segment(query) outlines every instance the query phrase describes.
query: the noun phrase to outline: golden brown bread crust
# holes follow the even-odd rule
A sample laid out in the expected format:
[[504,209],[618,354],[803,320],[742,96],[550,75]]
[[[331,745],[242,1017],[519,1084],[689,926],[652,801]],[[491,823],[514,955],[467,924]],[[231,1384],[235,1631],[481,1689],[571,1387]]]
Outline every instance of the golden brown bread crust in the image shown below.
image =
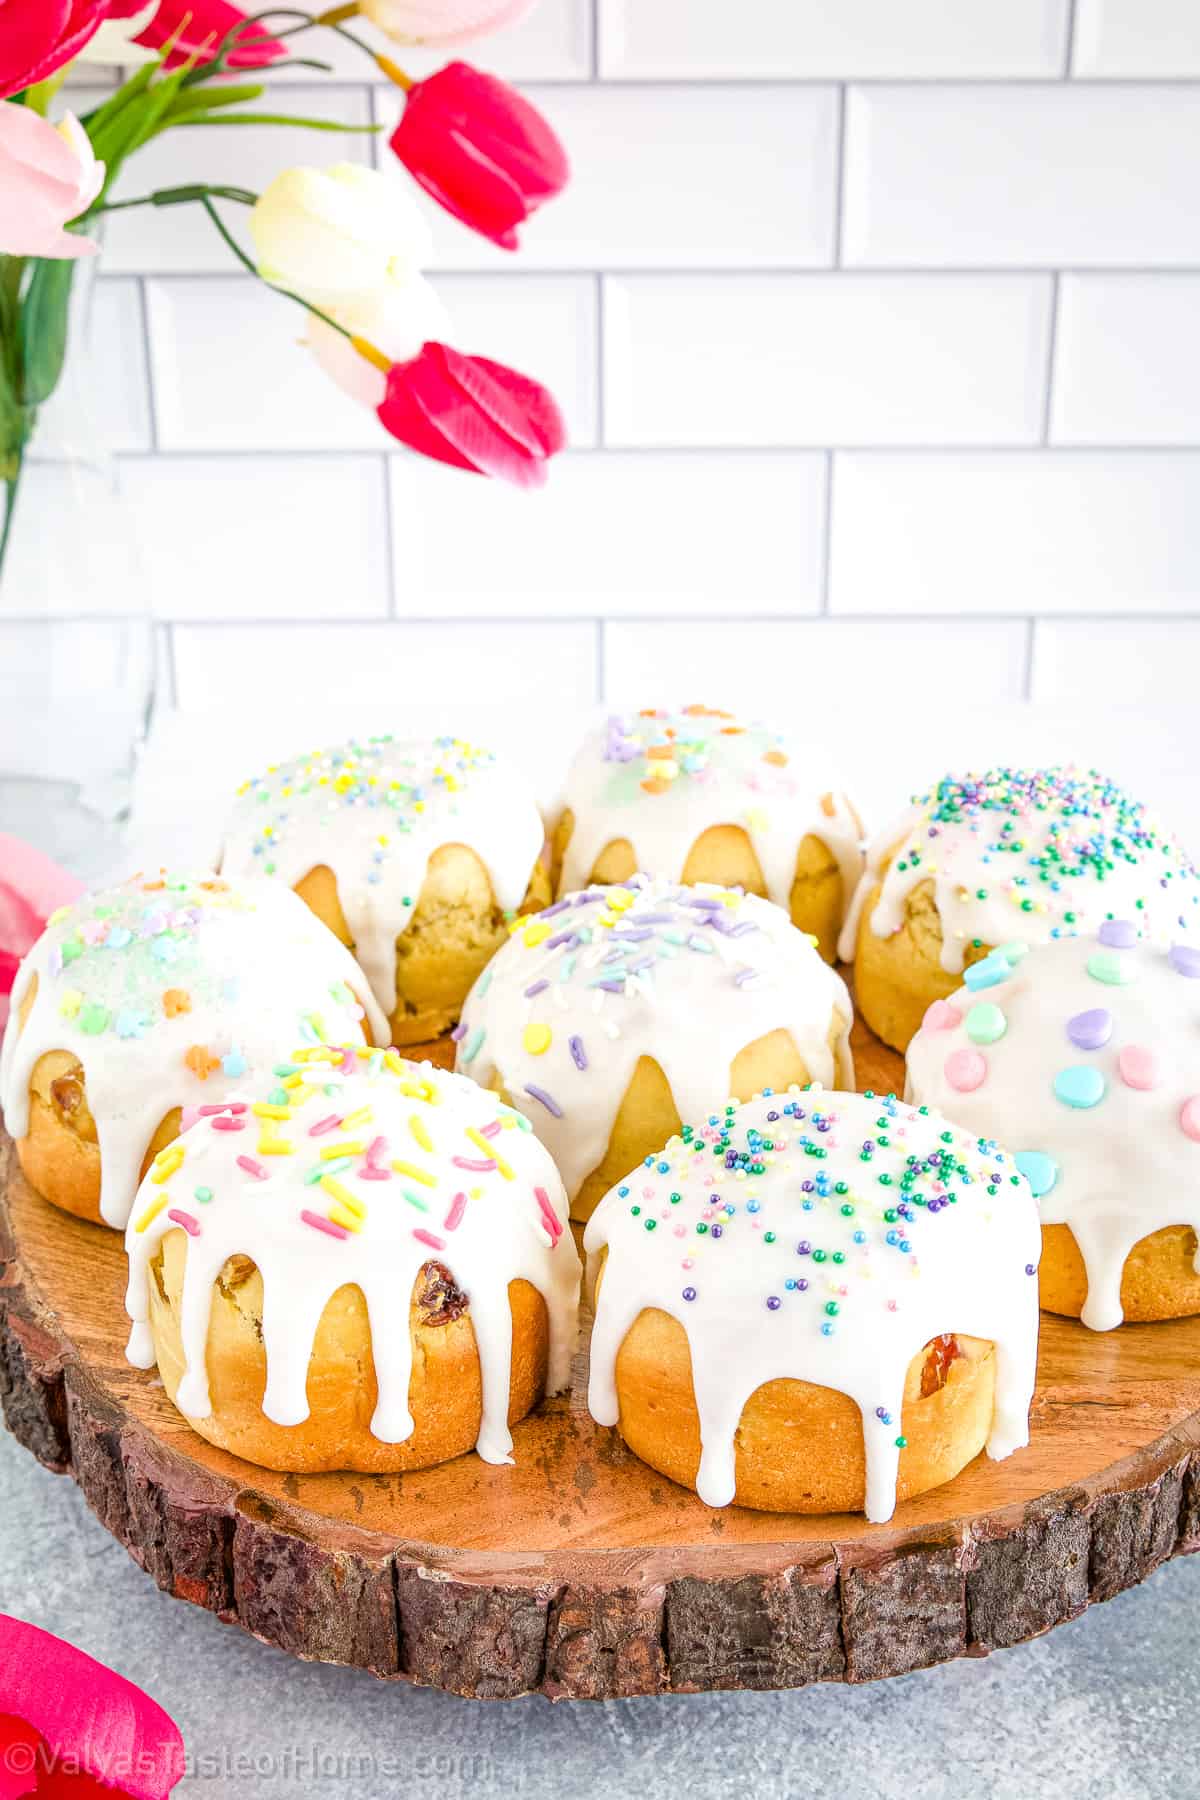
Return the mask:
[[[800,1380],[780,1379],[764,1384],[746,1402],[735,1439],[736,1504],[770,1512],[827,1513],[862,1511],[865,1497],[865,1460],[862,1419],[857,1405],[843,1393]],[[946,1367],[931,1344],[912,1360],[906,1378],[901,1430],[908,1443],[900,1453],[897,1500],[907,1499],[953,1479],[983,1448],[992,1423],[996,1361],[991,1343],[959,1335],[953,1360]],[[694,1488],[700,1457],[700,1434],[686,1333],[678,1320],[655,1308],[642,1311],[623,1341],[615,1363],[621,1436],[640,1459],[681,1485]]]
[[[408,1398],[415,1431],[401,1444],[384,1444],[369,1431],[378,1396],[366,1303],[358,1286],[344,1285],[331,1298],[318,1325],[308,1371],[309,1418],[298,1426],[279,1426],[260,1411],[266,1380],[266,1357],[261,1337],[263,1288],[260,1272],[247,1257],[230,1258],[216,1283],[207,1343],[207,1364],[212,1410],[208,1418],[187,1420],[194,1430],[213,1444],[262,1467],[305,1474],[335,1470],[386,1473],[430,1467],[474,1448],[482,1416],[480,1367],[468,1303],[442,1264],[426,1264],[414,1284],[409,1313],[414,1360]],[[543,1297],[528,1283],[520,1279],[509,1284],[513,1337],[509,1425],[532,1410],[544,1393],[549,1353],[549,1319]],[[188,1240],[182,1231],[171,1231],[151,1266],[150,1324],[165,1391],[173,1402],[184,1370],[179,1315]]]
[[[818,837],[806,834],[798,847],[795,875],[790,893],[789,912],[795,926],[816,938],[821,955],[827,962],[835,962],[838,933],[848,898],[836,857]],[[680,879],[687,884],[707,882],[741,889],[767,899],[761,866],[747,833],[740,825],[724,824],[710,827],[698,836],[690,851]],[[633,846],[628,839],[614,839],[607,844],[596,859],[588,878],[589,883],[619,883],[627,880],[638,870]],[[557,890],[566,851],[574,831],[574,814],[568,807],[559,818],[552,841],[554,884]]]
[[[604,1157],[570,1199],[570,1216],[573,1222],[585,1223],[608,1190],[679,1133],[682,1124],[667,1077],[656,1059],[641,1056],[616,1114]],[[727,1097],[745,1101],[769,1087],[783,1092],[792,1085],[807,1085],[812,1079],[790,1033],[780,1027],[744,1046],[733,1061]],[[836,1060],[839,1039],[849,1022],[835,1012],[831,1023],[828,1042]],[[506,1104],[514,1104],[498,1078],[492,1085]]]
[[[457,1021],[464,999],[483,968],[508,937],[508,924],[495,899],[487,871],[475,851],[461,844],[444,844],[433,853],[410,923],[397,938],[397,1003],[390,1021],[393,1043],[400,1046],[427,1042],[449,1030]],[[317,865],[295,884],[295,892],[353,953],[355,948],[341,902],[334,873],[327,865]],[[550,877],[543,859],[533,869],[520,913],[537,911],[550,902]]]
[[[870,926],[879,899],[885,864],[860,913],[856,940],[854,986],[857,1007],[866,1023],[886,1044],[904,1053],[933,1001],[946,998],[963,986],[962,974],[950,974],[941,967],[942,925],[936,906],[932,879],[919,883],[907,897],[901,929],[889,937],[879,937]],[[990,954],[990,945],[968,945],[964,958],[967,966]]]
[[[1125,1322],[1148,1322],[1200,1314],[1200,1277],[1193,1268],[1198,1239],[1191,1227],[1181,1224],[1163,1228],[1136,1242],[1125,1262],[1121,1285],[1121,1300]],[[1079,1318],[1087,1295],[1087,1278],[1083,1259],[1073,1234],[1067,1225],[1043,1226],[1039,1281],[1040,1305],[1049,1312]]]

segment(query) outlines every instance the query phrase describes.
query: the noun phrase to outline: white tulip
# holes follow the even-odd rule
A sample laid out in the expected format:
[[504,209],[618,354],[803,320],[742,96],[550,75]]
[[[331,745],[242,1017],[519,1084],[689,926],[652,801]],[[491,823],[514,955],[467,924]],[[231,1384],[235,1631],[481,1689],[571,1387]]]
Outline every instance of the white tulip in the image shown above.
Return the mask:
[[535,0],[360,0],[360,12],[389,37],[399,42],[444,46],[460,44],[505,28],[515,23],[531,9]]
[[149,25],[157,12],[159,0],[150,0],[148,4],[132,17],[105,21],[77,56],[80,61],[110,66],[128,66],[156,62],[160,53],[146,48],[133,41]]
[[402,281],[417,273],[432,252],[428,226],[413,200],[398,183],[363,165],[340,163],[322,171],[298,166],[283,172],[268,186],[251,211],[250,223],[260,274],[272,284],[293,290],[317,304],[330,304],[375,292],[390,281]]
[[[389,282],[369,294],[325,308],[343,327],[376,347],[393,363],[411,360],[427,340],[445,341],[450,325],[445,308],[429,283],[418,274],[399,282]],[[306,340],[324,371],[353,399],[374,411],[382,402],[386,392],[386,375],[357,351],[338,331],[310,314]]]

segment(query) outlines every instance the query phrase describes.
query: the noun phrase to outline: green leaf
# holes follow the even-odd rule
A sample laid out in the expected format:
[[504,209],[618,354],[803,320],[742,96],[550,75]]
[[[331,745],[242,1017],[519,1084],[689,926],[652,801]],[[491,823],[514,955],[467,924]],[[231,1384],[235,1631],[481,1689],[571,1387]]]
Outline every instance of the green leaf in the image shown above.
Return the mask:
[[191,115],[169,122],[185,126],[212,124],[237,125],[266,125],[295,126],[342,134],[375,134],[383,128],[378,125],[349,125],[341,121],[272,113],[246,113],[210,115],[204,113]]
[[237,105],[260,98],[266,90],[262,84],[242,84],[221,89],[182,87],[171,106],[167,122],[172,124],[183,120],[187,113],[204,112]]
[[69,301],[76,264],[74,260],[65,259],[36,259],[22,308],[20,326],[22,378],[22,398],[26,407],[38,407],[52,394],[60,379],[67,346]]

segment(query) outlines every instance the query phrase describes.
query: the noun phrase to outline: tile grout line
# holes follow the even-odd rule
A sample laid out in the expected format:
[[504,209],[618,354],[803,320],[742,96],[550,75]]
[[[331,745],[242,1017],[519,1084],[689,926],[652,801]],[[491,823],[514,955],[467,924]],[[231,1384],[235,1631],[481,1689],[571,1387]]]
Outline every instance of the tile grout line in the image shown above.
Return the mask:
[[379,452],[384,487],[383,500],[383,528],[385,563],[387,574],[387,617],[394,620],[399,617],[398,572],[396,558],[397,532],[393,512],[395,501],[395,488],[392,479],[392,466],[390,454],[385,450]]
[[597,703],[602,703],[606,696],[607,658],[606,622],[603,617],[598,617],[595,621],[596,636],[595,647],[596,667],[595,696]]
[[833,269],[839,272],[842,268],[843,230],[848,100],[848,83],[841,83],[838,88],[838,111],[836,131],[836,165],[834,173],[834,206],[832,255]]
[[835,453],[830,449],[825,452],[825,487],[822,535],[823,563],[820,614],[827,617],[831,616],[833,510],[833,497],[835,462]]
[[142,342],[142,365],[146,383],[148,418],[150,437],[150,450],[147,454],[158,456],[161,452],[159,410],[152,354],[147,287],[148,276],[140,275],[135,277]]
[[1066,37],[1062,77],[1064,81],[1072,79],[1075,45],[1075,40],[1078,0],[1068,0],[1068,12]]
[[595,395],[595,450],[606,450],[606,347],[607,307],[605,277],[601,272],[594,276],[595,330],[594,373],[596,386]]
[[[920,611],[875,612],[851,610],[830,614],[793,611],[734,613],[668,611],[609,615],[608,620],[583,610],[576,614],[456,612],[452,604],[444,611],[392,617],[388,615],[328,616],[191,617],[184,615],[160,619],[159,623],[203,632],[216,629],[297,630],[362,629],[398,626],[461,625],[508,627],[529,625],[552,630],[591,624],[699,626],[796,626],[824,630],[840,625],[962,627],[1005,625],[1014,627],[1040,623],[1072,626],[1137,625],[1173,626],[1200,622],[1200,608],[1182,612],[1112,611],[1061,611],[1034,615],[988,611],[968,614]],[[11,623],[26,622],[18,615]]]
[[1051,449],[1051,433],[1056,372],[1058,330],[1061,295],[1061,275],[1056,271],[1051,278],[1051,292],[1048,324],[1042,419],[1040,437],[1040,448]]
[[589,79],[592,84],[600,83],[600,39],[601,35],[600,8],[601,0],[588,0],[588,43]]
[[1025,639],[1023,649],[1022,686],[1021,698],[1026,701],[1031,701],[1033,689],[1037,619],[1031,615],[1026,622]]

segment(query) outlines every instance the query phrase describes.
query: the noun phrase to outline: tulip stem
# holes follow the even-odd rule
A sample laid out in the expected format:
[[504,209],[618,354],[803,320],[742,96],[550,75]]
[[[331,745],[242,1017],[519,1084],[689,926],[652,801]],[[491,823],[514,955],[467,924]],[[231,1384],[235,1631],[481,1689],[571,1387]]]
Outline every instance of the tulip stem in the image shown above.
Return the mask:
[[23,451],[17,450],[15,468],[12,474],[4,478],[6,498],[5,515],[3,527],[0,531],[0,575],[2,573],[13,525],[24,462]]
[[276,285],[266,279],[228,230],[208,195],[204,194],[199,196],[201,204],[227,246],[246,269],[271,290],[294,302],[332,328],[359,349],[359,342],[350,331],[315,305],[296,292]]

